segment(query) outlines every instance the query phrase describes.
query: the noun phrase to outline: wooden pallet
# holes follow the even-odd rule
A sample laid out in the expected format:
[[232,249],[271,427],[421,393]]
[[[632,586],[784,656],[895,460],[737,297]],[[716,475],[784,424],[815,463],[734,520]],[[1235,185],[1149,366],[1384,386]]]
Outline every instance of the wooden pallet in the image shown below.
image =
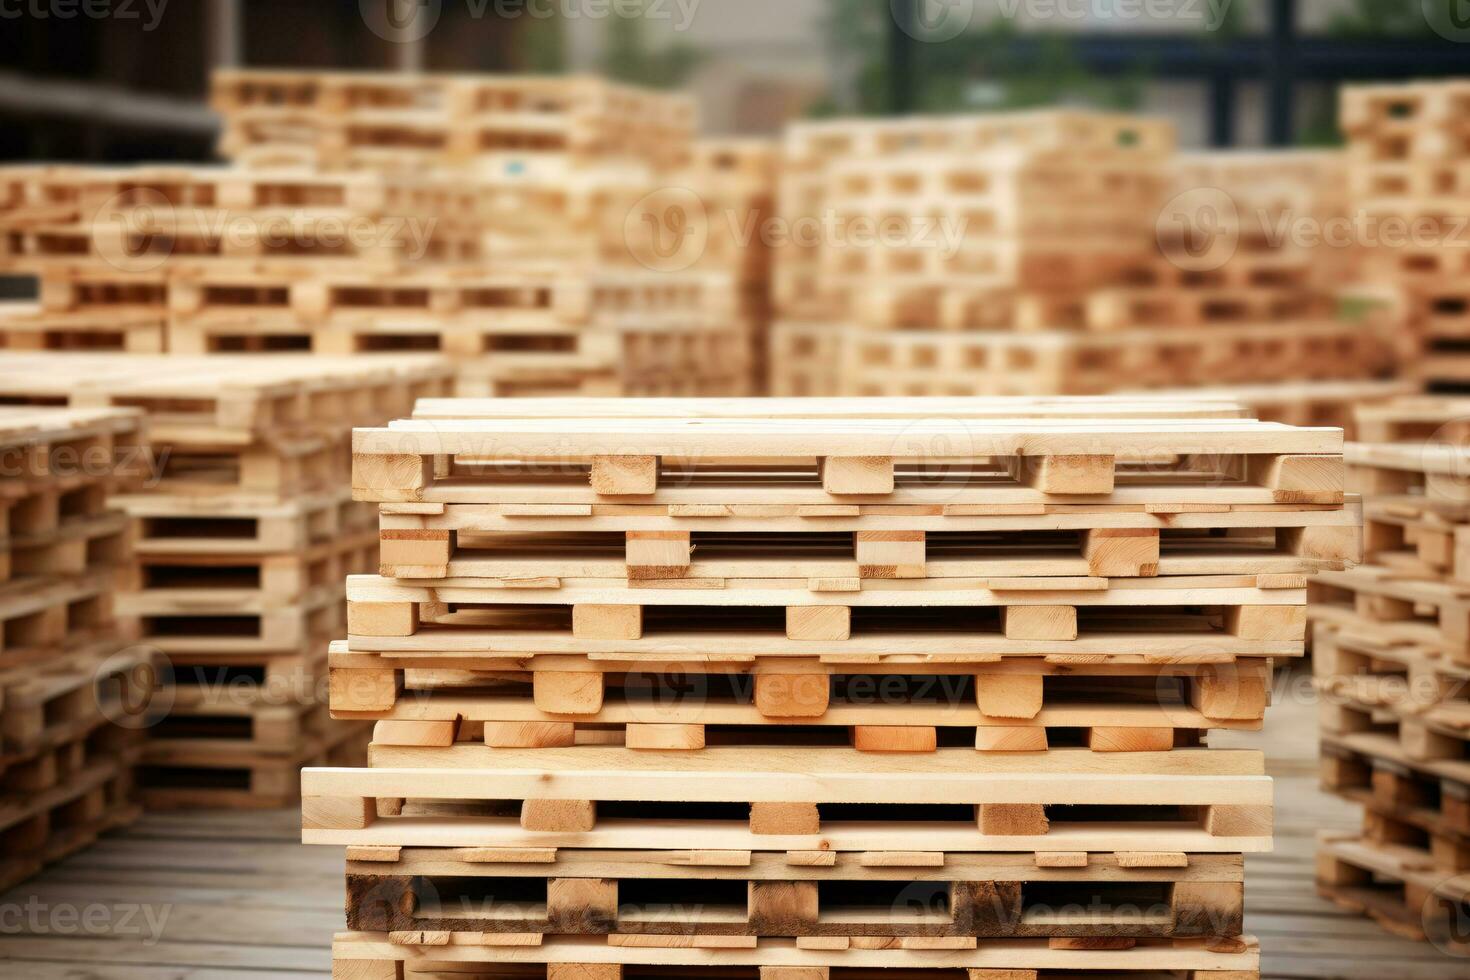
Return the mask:
[[8,501],[9,506],[0,511],[0,583],[16,577],[81,575],[91,569],[120,566],[128,558],[131,532],[127,516],[121,512],[102,509],[105,486],[89,485],[64,492],[59,489],[43,488],[25,497]]
[[350,848],[347,878],[347,928],[392,933],[417,931],[581,935],[743,936],[853,939],[859,937],[1129,937],[1239,936],[1242,924],[1243,862],[1239,855],[1063,855],[904,853],[618,851],[539,849],[518,853],[488,849]]
[[[373,745],[370,770],[308,770],[302,775],[307,843],[419,845],[472,846],[531,841],[614,847],[708,847],[716,838],[744,850],[756,839],[773,848],[804,848],[817,838],[833,849],[1137,850],[1140,830],[1173,849],[1207,852],[1253,851],[1269,839],[1271,792],[1257,753],[1185,748],[1166,753],[1097,754],[1061,748],[1043,755],[974,754],[968,747],[902,758],[862,755],[838,748],[712,748],[671,759],[608,746],[523,750],[464,744],[445,749]],[[412,808],[383,800],[417,800],[435,819],[421,820]],[[656,830],[661,844],[631,843]],[[878,822],[846,826],[844,818]]]
[[248,164],[285,160],[329,170],[402,170],[527,167],[540,171],[542,162],[571,164],[608,160],[642,161],[656,167],[678,167],[690,159],[695,116],[692,99],[585,76],[546,76],[417,74],[412,79],[393,73],[338,73],[249,69],[214,72],[210,102],[227,120],[220,144],[222,155]]
[[3,716],[0,720],[0,770],[46,749],[83,738],[106,721],[123,719],[123,698],[132,703],[146,700],[154,678],[153,653],[136,646],[123,647],[117,638],[85,640],[83,631],[75,630],[64,650],[46,660],[32,665],[0,671],[0,694],[3,698]]
[[1391,933],[1420,941],[1428,939],[1445,952],[1461,956],[1470,953],[1470,945],[1463,933],[1463,924],[1470,913],[1470,875],[1450,873],[1437,868],[1430,853],[1405,844],[1386,845],[1350,836],[1324,834],[1319,840],[1317,871],[1318,893],[1341,907],[1366,915]]
[[1224,326],[1205,331],[1140,330],[1098,334],[1059,331],[1031,333],[921,330],[874,332],[831,321],[820,323],[777,323],[773,328],[774,350],[794,352],[791,364],[773,360],[777,376],[770,381],[775,394],[874,396],[978,396],[1056,394],[1090,395],[1145,388],[1174,388],[1182,384],[1231,385],[1369,378],[1385,374],[1398,359],[1389,340],[1371,326],[1334,322],[1299,322],[1284,330],[1279,324]]
[[485,933],[436,933],[419,930],[406,933],[339,933],[333,944],[334,969],[341,975],[400,980],[411,972],[442,970],[454,973],[511,970],[536,980],[578,977],[612,980],[649,971],[708,969],[714,958],[738,980],[828,980],[833,969],[859,977],[887,975],[895,967],[937,977],[964,971],[969,980],[1030,980],[1064,975],[1078,980],[1125,975],[1156,976],[1160,970],[1188,980],[1255,980],[1259,975],[1259,951],[1253,936],[1204,940],[1113,940],[1103,943],[1064,939],[937,943],[916,938],[890,943],[821,943],[778,939],[721,940],[714,937],[641,937],[613,940],[596,937],[506,940],[491,946]]
[[1374,812],[1461,840],[1470,837],[1470,768],[1454,762],[1417,760],[1410,758],[1397,740],[1384,735],[1361,733],[1342,735],[1322,734],[1321,765],[1323,789],[1371,808]]
[[1310,583],[1311,617],[1370,643],[1386,646],[1406,644],[1417,645],[1442,654],[1454,663],[1470,664],[1470,626],[1466,625],[1470,605],[1460,588],[1438,581],[1415,578],[1382,566],[1362,565],[1347,571],[1319,573]]
[[72,489],[89,485],[113,487],[125,480],[145,478],[151,471],[151,459],[145,443],[146,430],[141,413],[136,410],[98,409],[62,409],[0,405],[0,459],[4,464],[7,479],[0,488],[0,501],[29,496],[39,489]]
[[534,582],[500,589],[477,580],[446,579],[429,587],[373,576],[353,576],[347,581],[348,627],[352,638],[412,638],[397,649],[440,650],[449,634],[465,627],[517,626],[540,614],[549,632],[578,640],[638,640],[682,627],[694,615],[755,638],[784,638],[796,645],[844,642],[868,632],[865,625],[886,619],[895,610],[924,610],[935,628],[997,638],[1065,643],[1122,629],[1149,631],[1199,606],[1211,611],[1215,633],[1244,639],[1301,641],[1304,637],[1306,614],[1301,576],[1261,589],[1255,576],[1212,576],[1133,580],[1101,591],[1082,591],[1039,579],[1014,584],[958,582],[959,588],[931,589],[891,588],[888,580],[859,590],[811,591],[805,581],[759,580],[706,590],[661,583],[604,585],[594,581]]
[[113,637],[129,635],[125,629],[120,633],[114,615],[115,569],[105,567],[74,576],[16,579],[0,587],[0,635],[5,639],[0,654],[0,669],[29,665],[55,657],[70,636],[102,635],[110,631]]
[[41,354],[8,356],[0,370],[0,402],[67,405],[76,409],[113,406],[147,411],[152,440],[180,452],[189,447],[243,447],[272,436],[298,436],[304,433],[328,433],[339,436],[347,429],[389,416],[411,412],[417,398],[447,394],[451,372],[448,362],[432,356],[410,356],[387,359],[288,357],[265,360],[248,357],[131,357]]
[[141,494],[113,497],[114,503],[136,521],[135,551],[142,555],[272,555],[297,552],[373,525],[372,505],[352,501],[346,488],[316,495],[307,495],[283,502],[266,502],[250,497],[235,499],[227,497],[192,498],[172,495]]
[[226,694],[200,686],[185,688],[176,687],[170,698],[168,716],[150,730],[146,761],[155,763],[175,758],[176,753],[190,754],[214,752],[225,754],[255,753],[264,756],[295,756],[303,746],[328,736],[332,725],[326,706],[307,703],[282,704],[257,701],[258,691],[233,690]]
[[13,302],[0,304],[0,347],[9,353],[36,350],[111,351],[138,354],[161,353],[165,347],[166,315],[163,310],[136,309],[124,311],[47,311],[37,303]]
[[277,754],[240,746],[161,744],[152,742],[145,750],[137,776],[141,799],[149,809],[273,809],[291,806],[300,799],[300,771],[303,766],[362,765],[370,732],[367,726],[348,722],[328,723],[322,732],[298,742],[289,753]]
[[40,790],[7,794],[0,798],[0,889],[8,889],[39,872],[44,866],[55,863],[92,844],[100,834],[135,821],[142,811],[133,801],[132,767],[136,757],[136,749],[121,755],[97,758],[56,786]]
[[324,586],[303,594],[283,605],[260,593],[211,598],[204,608],[192,608],[166,594],[127,593],[117,597],[118,615],[135,624],[142,641],[170,656],[176,654],[295,654],[306,642],[339,629],[342,618],[342,590],[336,586]]
[[[1155,670],[1043,673],[876,673],[860,671],[797,673],[806,664],[789,665],[793,672],[681,671],[573,671],[520,671],[383,667],[395,661],[380,659],[375,667],[333,666],[331,690],[336,717],[379,718],[375,738],[380,745],[449,745],[479,741],[498,747],[567,747],[580,744],[614,744],[634,749],[688,751],[728,745],[853,745],[858,751],[919,753],[967,743],[984,752],[1035,752],[1079,743],[1096,752],[1158,752],[1202,743],[1207,729],[1259,729],[1270,683],[1268,666],[1260,661]],[[332,664],[375,663],[373,658],[350,655],[341,643],[333,648]]]

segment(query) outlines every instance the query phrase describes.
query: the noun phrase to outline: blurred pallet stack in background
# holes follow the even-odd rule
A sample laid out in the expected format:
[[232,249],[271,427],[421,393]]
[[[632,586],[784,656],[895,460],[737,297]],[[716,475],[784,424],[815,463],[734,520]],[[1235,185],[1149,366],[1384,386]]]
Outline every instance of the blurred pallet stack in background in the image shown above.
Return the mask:
[[1355,556],[1357,505],[1343,495],[1340,432],[1255,422],[1230,403],[1135,399],[421,401],[414,418],[354,435],[354,494],[380,505],[382,574],[349,579],[349,635],[330,654],[332,715],[375,721],[369,769],[309,769],[302,775],[305,841],[347,847],[347,928],[334,949],[336,975],[392,978],[414,971],[525,968],[531,976],[613,978],[654,968],[721,967],[771,980],[809,980],[853,968],[966,969],[978,980],[1048,972],[1258,976],[1256,942],[1243,933],[1244,855],[1271,847],[1272,786],[1259,751],[1206,747],[1211,732],[1260,728],[1274,662],[1302,655],[1308,573],[1344,567]]
[[301,765],[360,759],[367,734],[364,726],[330,721],[324,695],[326,646],[346,621],[342,577],[378,566],[372,509],[352,502],[347,482],[350,430],[409,411],[417,398],[446,394],[453,384],[449,364],[429,354],[376,360],[361,358],[16,353],[0,359],[0,403],[69,407],[76,412],[123,408],[147,413],[155,457],[153,472],[111,499],[121,526],[131,517],[137,547],[133,575],[108,584],[107,602],[142,648],[159,652],[164,687],[153,699],[138,784],[148,807],[255,807],[288,805],[296,798]]
[[0,631],[0,891],[91,843],[100,833],[132,822],[140,814],[132,784],[142,727],[130,712],[148,702],[154,676],[150,654],[130,644],[130,634],[115,612],[115,591],[133,559],[128,518],[109,502],[109,493],[147,479],[150,469],[145,418],[135,409],[46,409],[0,405]]
[[[1321,274],[1318,252],[1271,238],[1273,216],[1308,217],[1346,208],[1340,162],[1333,154],[1176,157],[1171,126],[1143,117],[1048,111],[1014,115],[796,124],[789,130],[781,177],[780,214],[790,222],[825,220],[819,245],[780,250],[773,295],[778,318],[773,394],[938,395],[1033,393],[1095,394],[1130,389],[1372,379],[1388,376],[1396,362],[1382,315],[1343,320],[1338,315],[1333,276]],[[1324,396],[1306,389],[1276,400],[1320,406]]]
[[1432,391],[1470,391],[1470,232],[1470,146],[1465,135],[1470,102],[1470,81],[1447,81],[1345,86],[1341,94],[1340,126],[1347,139],[1351,194],[1367,248],[1365,279],[1393,290],[1406,311],[1409,338],[1416,348],[1412,374]]
[[1470,915],[1470,591],[1470,451],[1470,399],[1422,395],[1362,409],[1357,420],[1359,442],[1346,446],[1350,486],[1364,495],[1363,566],[1323,573],[1311,584],[1315,680],[1321,699],[1323,789],[1364,805],[1362,833],[1321,835],[1317,870],[1319,892],[1340,905],[1367,914],[1394,933],[1432,941],[1442,950],[1463,955],[1470,951],[1462,926]]
[[[479,229],[479,249],[468,261],[437,275],[415,268],[391,280],[366,278],[323,285],[325,319],[341,322],[332,351],[417,349],[450,352],[462,366],[461,392],[480,395],[733,395],[750,391],[758,321],[740,314],[750,301],[740,291],[764,275],[747,268],[746,256],[762,254],[738,242],[710,254],[682,222],[695,220],[686,202],[670,201],[667,192],[684,186],[722,210],[732,193],[739,207],[762,196],[758,185],[771,179],[760,152],[698,147],[692,100],[591,78],[313,73],[250,71],[217,72],[212,100],[226,122],[220,150],[235,161],[262,166],[309,166],[328,172],[432,174],[465,196],[463,211]],[[286,316],[278,289],[264,316]],[[224,312],[247,319],[252,310]]]

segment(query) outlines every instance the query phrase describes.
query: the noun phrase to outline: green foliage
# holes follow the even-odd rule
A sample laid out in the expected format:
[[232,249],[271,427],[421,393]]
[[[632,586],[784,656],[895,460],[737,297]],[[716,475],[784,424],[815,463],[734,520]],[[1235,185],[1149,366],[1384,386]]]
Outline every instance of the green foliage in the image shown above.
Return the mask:
[[564,24],[560,18],[530,19],[524,28],[518,55],[518,70],[534,73],[560,73],[566,70],[566,46]]
[[[1038,56],[1023,60],[1013,43],[1019,34],[1013,22],[1001,19],[942,43],[920,44],[916,49],[914,102],[917,112],[1001,110],[1060,104],[1084,105],[1115,109],[1137,108],[1149,73],[1147,64],[1138,64],[1133,72],[1121,78],[1102,78],[1087,71],[1076,57],[1071,39],[1059,32],[1029,32],[1027,36],[1039,40]],[[828,0],[827,33],[838,64],[854,65],[853,84],[857,112],[864,114],[880,114],[888,109],[887,39],[890,26],[890,4],[884,0]],[[835,96],[822,105],[824,110],[837,103]]]
[[648,19],[641,16],[615,16],[609,19],[606,50],[602,67],[605,74],[617,80],[659,88],[673,88],[685,83],[704,60],[705,55],[697,46],[683,42],[657,45],[650,44],[643,30]]
[[[1328,22],[1327,29],[1330,34],[1358,37],[1428,35],[1433,33],[1420,0],[1354,0],[1351,9],[1338,14]],[[1447,9],[1461,0],[1435,0]]]

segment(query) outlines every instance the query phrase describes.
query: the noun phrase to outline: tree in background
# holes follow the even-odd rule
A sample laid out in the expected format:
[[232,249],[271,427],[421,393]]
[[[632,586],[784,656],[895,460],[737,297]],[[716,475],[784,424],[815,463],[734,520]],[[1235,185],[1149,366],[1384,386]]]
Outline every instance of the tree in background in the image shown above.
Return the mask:
[[[1071,39],[1061,32],[1028,32],[1027,37],[1039,41],[1039,55],[1022,60],[1013,43],[1020,35],[1012,22],[999,18],[941,43],[921,44],[916,62],[915,109],[922,112],[1001,110],[1064,104],[1115,109],[1137,108],[1149,71],[1143,62],[1124,78],[1105,78],[1089,72],[1076,57]],[[828,0],[829,9],[824,22],[835,62],[848,67],[850,98],[836,91],[813,110],[818,115],[846,112],[877,114],[888,111],[888,35],[892,25],[890,4],[871,0]]]
[[[695,45],[680,41],[654,45],[650,43],[645,31],[649,19],[641,15],[623,16],[616,14],[609,18],[607,40],[602,69],[610,77],[621,81],[661,88],[673,88],[685,83],[704,60],[705,54]],[[646,8],[648,0],[641,0],[640,9]]]

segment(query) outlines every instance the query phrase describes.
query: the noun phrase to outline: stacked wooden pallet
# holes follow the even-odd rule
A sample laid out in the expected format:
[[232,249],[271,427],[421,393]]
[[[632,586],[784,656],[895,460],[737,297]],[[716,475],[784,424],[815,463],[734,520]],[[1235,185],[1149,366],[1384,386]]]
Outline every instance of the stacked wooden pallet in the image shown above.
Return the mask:
[[0,406],[0,721],[0,889],[5,889],[92,842],[102,832],[133,821],[138,812],[131,786],[141,724],[130,712],[147,704],[153,679],[151,657],[128,643],[128,635],[114,616],[114,590],[132,557],[126,515],[109,508],[106,495],[120,483],[142,480],[150,471],[144,420],[136,409],[46,409]]
[[113,500],[135,523],[137,568],[116,599],[118,611],[144,645],[162,655],[169,683],[154,705],[161,716],[150,729],[138,781],[149,806],[276,806],[296,799],[300,766],[359,756],[367,734],[364,726],[330,722],[324,694],[327,644],[344,622],[343,578],[377,565],[377,539],[371,510],[353,502],[345,488],[351,428],[407,411],[419,397],[447,394],[452,370],[436,357],[396,358],[390,363],[357,358],[152,357],[140,355],[16,354],[0,363],[0,402],[143,408],[150,418],[157,462],[148,482]]
[[584,76],[430,75],[377,72],[345,73],[248,69],[214,72],[211,102],[226,124],[219,148],[222,155],[249,165],[305,165],[325,170],[406,171],[475,169],[490,176],[526,173],[555,176],[569,168],[613,158],[670,170],[688,164],[697,121],[693,99]]
[[240,281],[238,270],[205,271],[177,296],[172,311],[176,339],[191,350],[287,346],[326,352],[432,349],[454,354],[461,366],[460,391],[472,395],[729,395],[750,390],[754,320],[742,316],[747,273],[742,257],[759,249],[720,249],[723,238],[686,239],[684,226],[668,227],[677,261],[666,264],[665,222],[690,216],[668,200],[674,184],[694,183],[693,194],[729,207],[723,195],[738,190],[726,153],[695,153],[693,105],[689,99],[588,78],[275,72],[252,70],[218,73],[214,80],[214,102],[227,121],[221,152],[247,165],[307,164],[327,171],[440,174],[465,195],[464,213],[478,224],[479,260],[463,268],[415,269],[388,278],[362,268],[308,284],[280,274],[271,281]]
[[[1292,221],[1336,212],[1342,205],[1340,166],[1332,155],[1173,157],[1173,134],[1167,124],[1142,118],[1060,112],[883,123],[824,123],[793,127],[787,146],[781,203],[783,220],[821,225],[821,244],[783,249],[774,288],[780,326],[774,333],[772,393],[878,395],[1094,394],[1146,386],[1357,379],[1381,376],[1393,366],[1393,349],[1376,320],[1339,321],[1316,255],[1281,230],[1277,215]],[[1229,253],[1199,255],[1197,237],[1214,234]]]
[[[0,342],[10,348],[117,350],[140,352],[201,349],[188,321],[201,281],[227,281],[239,294],[262,295],[280,289],[320,295],[320,280],[344,269],[359,277],[392,277],[411,267],[459,269],[479,257],[478,228],[468,219],[465,194],[448,181],[208,167],[87,168],[67,166],[24,166],[0,170],[0,269],[37,277],[39,297],[35,303],[8,304],[0,317]],[[253,336],[245,323],[237,333]]]
[[348,847],[348,928],[334,947],[338,976],[383,976],[524,966],[531,976],[615,977],[649,968],[717,968],[773,980],[826,977],[833,968],[968,969],[973,979],[1178,971],[1194,976],[1257,976],[1256,943],[1241,931],[1242,855],[1271,846],[1271,785],[1258,752],[1205,748],[1208,731],[1260,726],[1273,660],[1302,653],[1307,573],[1344,566],[1355,546],[1356,505],[1342,494],[1341,433],[1254,422],[1234,404],[1141,400],[529,401],[492,399],[421,402],[415,418],[354,435],[354,494],[380,504],[382,574],[349,579],[349,637],[330,653],[332,714],[376,721],[369,769],[308,769],[303,776],[305,840]]
[[1322,574],[1311,586],[1315,677],[1322,700],[1322,773],[1324,788],[1365,806],[1362,834],[1324,836],[1319,850],[1318,890],[1341,905],[1364,912],[1394,932],[1432,941],[1447,951],[1470,952],[1462,929],[1470,908],[1470,642],[1470,500],[1465,481],[1470,455],[1466,440],[1470,402],[1455,398],[1415,397],[1359,411],[1359,442],[1346,446],[1350,482],[1364,494],[1364,564],[1357,569]]
[[1466,170],[1470,155],[1464,136],[1464,115],[1470,104],[1470,81],[1445,81],[1344,87],[1341,99],[1341,127],[1348,140],[1351,188],[1368,248],[1368,277],[1398,286],[1408,307],[1409,325],[1422,350],[1415,369],[1420,379],[1438,390],[1463,391],[1470,385],[1470,300],[1465,284],[1470,267],[1470,236],[1464,218],[1470,199]]

